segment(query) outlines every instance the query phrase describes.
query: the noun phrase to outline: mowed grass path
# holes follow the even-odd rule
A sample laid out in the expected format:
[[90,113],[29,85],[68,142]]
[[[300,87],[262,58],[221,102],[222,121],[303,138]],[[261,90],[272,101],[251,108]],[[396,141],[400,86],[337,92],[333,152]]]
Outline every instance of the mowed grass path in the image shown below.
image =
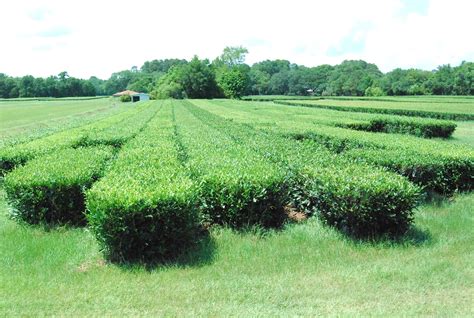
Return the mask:
[[[184,257],[176,264],[148,269],[138,267],[130,268],[106,263],[94,238],[87,228],[74,229],[64,228],[50,230],[22,225],[9,219],[6,199],[0,181],[0,316],[103,316],[137,315],[176,316],[307,316],[330,315],[365,316],[470,316],[474,315],[474,220],[473,215],[474,193],[458,195],[452,200],[422,205],[415,214],[415,229],[401,242],[356,242],[325,226],[314,218],[299,224],[289,224],[281,231],[240,233],[216,227],[211,232],[210,240],[203,243],[200,249]],[[453,139],[473,145],[473,122],[467,122]]]
[[212,230],[211,240],[199,251],[185,259],[181,265],[164,266],[149,270],[141,268],[125,268],[105,263],[91,234],[87,229],[58,229],[50,231],[18,225],[6,217],[6,205],[2,196],[0,214],[0,316],[25,315],[103,315],[254,316],[377,315],[405,316],[417,315],[470,316],[474,310],[474,270],[472,265],[474,240],[472,209],[474,198],[472,194],[458,196],[454,203],[423,206],[416,214],[417,229],[402,243],[358,243],[347,239],[313,219],[303,224],[288,225],[284,230],[265,234],[251,233],[236,233],[226,229]]

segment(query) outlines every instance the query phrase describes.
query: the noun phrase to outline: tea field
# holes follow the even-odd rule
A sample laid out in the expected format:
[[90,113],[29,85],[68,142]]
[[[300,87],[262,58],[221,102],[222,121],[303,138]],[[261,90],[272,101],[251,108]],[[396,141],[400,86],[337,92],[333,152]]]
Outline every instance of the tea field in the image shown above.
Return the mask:
[[212,316],[418,315],[471,316],[474,312],[473,222],[474,148],[474,105],[469,98],[416,97],[321,100],[312,99],[286,100],[276,100],[167,100],[122,104],[110,100],[0,101],[0,175],[0,315],[40,315],[81,316],[114,315]]

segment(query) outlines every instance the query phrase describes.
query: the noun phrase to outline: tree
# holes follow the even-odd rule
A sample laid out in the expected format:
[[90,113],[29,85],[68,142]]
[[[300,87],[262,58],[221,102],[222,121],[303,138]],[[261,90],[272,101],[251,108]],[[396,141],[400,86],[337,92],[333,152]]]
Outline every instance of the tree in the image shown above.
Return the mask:
[[474,63],[468,62],[463,61],[460,66],[454,68],[454,80],[453,93],[457,95],[474,95]]
[[129,70],[125,70],[115,73],[113,73],[109,79],[107,81],[105,85],[105,90],[108,95],[111,95],[117,92],[125,90],[136,74],[134,73]]
[[425,94],[429,91],[426,87],[426,83],[431,76],[432,76],[432,72],[415,69],[411,69],[405,70],[398,68],[390,72],[384,75],[384,76],[379,82],[380,87],[389,95],[420,95]]
[[376,81],[382,77],[382,73],[375,64],[371,64],[361,60],[346,60],[335,67],[329,79],[329,87],[333,95],[363,96],[367,88],[371,86]]
[[33,76],[29,75],[22,77],[19,82],[18,88],[19,92],[19,97],[35,97],[36,93],[35,91],[34,82],[35,80]]
[[229,98],[239,98],[245,94],[248,84],[249,80],[247,72],[245,72],[240,68],[234,67],[223,73],[218,82],[219,85],[222,89],[225,96]]
[[374,86],[370,86],[372,87],[368,87],[365,92],[365,96],[369,96],[373,97],[384,96],[384,92],[380,87]]
[[427,86],[433,95],[449,95],[453,94],[454,83],[455,81],[455,76],[453,68],[448,64],[446,65],[442,65],[437,68],[433,73],[433,74],[427,82]]
[[162,77],[158,81],[154,88],[151,92],[151,97],[154,99],[165,99],[170,98],[179,99],[186,98],[186,93],[181,83],[183,70],[182,71],[183,66],[174,66]]
[[215,73],[208,60],[201,60],[195,55],[192,60],[187,64],[181,67],[181,72],[180,83],[184,89],[188,98],[208,98],[217,97],[219,90],[216,82]]
[[248,54],[248,50],[241,46],[237,46],[239,47],[228,47],[224,48],[223,53],[212,63],[219,67],[223,65],[230,67],[233,67],[244,63],[245,61],[246,54]]
[[189,63],[172,67],[164,77],[160,78],[152,92],[152,98],[212,98],[218,96],[218,89],[215,77],[214,69],[211,66],[208,60],[201,60],[196,55]]

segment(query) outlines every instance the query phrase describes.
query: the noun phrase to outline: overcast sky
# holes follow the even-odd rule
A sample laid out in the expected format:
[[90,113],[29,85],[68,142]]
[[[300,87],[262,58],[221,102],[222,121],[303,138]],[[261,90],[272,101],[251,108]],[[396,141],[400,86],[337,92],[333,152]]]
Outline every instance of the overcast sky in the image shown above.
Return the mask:
[[251,0],[230,1],[222,0],[124,1],[82,0],[78,1],[32,0],[3,1],[1,6],[0,29],[0,73],[16,76],[27,75],[48,76],[67,70],[71,76],[87,78],[93,75],[107,79],[112,72],[142,65],[145,60],[172,58],[191,58],[195,53],[201,58],[212,59],[219,55],[224,47],[242,45],[248,49],[247,64],[267,59],[286,59],[292,62],[309,66],[339,63],[345,59],[362,59],[377,64],[384,73],[397,67],[408,68],[414,67],[430,70],[441,64],[457,65],[463,60],[474,61],[474,1],[466,0],[298,0],[267,1]]

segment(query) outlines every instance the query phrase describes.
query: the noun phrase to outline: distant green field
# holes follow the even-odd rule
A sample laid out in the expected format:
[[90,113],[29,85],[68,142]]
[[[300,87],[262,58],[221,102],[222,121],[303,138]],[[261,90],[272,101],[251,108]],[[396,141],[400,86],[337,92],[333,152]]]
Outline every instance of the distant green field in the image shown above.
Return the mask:
[[0,146],[13,140],[25,140],[42,136],[60,130],[84,124],[88,122],[96,120],[124,110],[132,105],[117,102],[109,99],[102,98],[77,100],[70,98],[62,98],[51,100],[0,100]]
[[111,107],[113,103],[108,99],[96,99],[80,101],[74,100],[63,99],[55,101],[0,101],[0,116],[1,130],[13,128],[17,128],[21,126],[39,122],[39,121],[52,120],[73,115],[82,114],[80,113],[99,111]]

